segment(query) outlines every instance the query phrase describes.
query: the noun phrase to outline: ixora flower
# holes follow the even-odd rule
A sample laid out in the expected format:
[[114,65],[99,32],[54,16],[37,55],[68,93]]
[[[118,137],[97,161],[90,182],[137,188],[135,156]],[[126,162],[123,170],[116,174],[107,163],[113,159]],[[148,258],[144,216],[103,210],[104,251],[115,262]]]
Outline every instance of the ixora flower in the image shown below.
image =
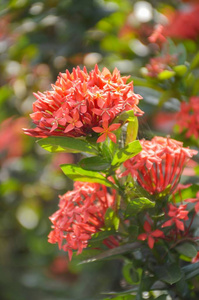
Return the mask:
[[[72,257],[73,250],[77,250],[77,254],[81,253],[83,249],[87,247],[89,241],[94,233],[99,232],[104,225],[104,220],[106,211],[109,207],[114,209],[115,203],[115,190],[112,195],[107,192],[107,188],[101,184],[93,183],[89,183],[75,182],[73,191],[68,191],[67,193],[60,197],[59,210],[54,213],[50,218],[53,230],[49,233],[49,243],[58,243],[59,247],[68,252],[70,260]],[[105,244],[109,246],[113,245],[114,239],[113,237],[109,241],[105,241]]]
[[[116,140],[114,136],[110,131],[116,130],[119,126],[111,124],[118,114],[124,111],[133,110],[136,116],[144,113],[138,108],[139,100],[143,97],[133,92],[133,82],[126,84],[128,77],[121,77],[119,71],[115,68],[112,74],[107,68],[103,68],[101,73],[96,64],[94,71],[93,69],[89,74],[84,66],[82,71],[78,66],[71,74],[67,69],[65,73],[60,73],[55,84],[52,86],[52,90],[41,93],[34,94],[37,99],[33,104],[33,112],[30,116],[37,127],[34,129],[25,129],[26,134],[37,137],[58,136],[78,137],[95,134],[97,126],[97,132],[102,134],[100,139],[104,140],[108,135],[112,140]],[[99,131],[99,126],[102,130]]]
[[154,246],[154,244],[156,240],[157,239],[164,236],[164,234],[161,230],[157,229],[153,231],[151,230],[151,226],[149,222],[147,221],[145,221],[144,226],[143,226],[145,231],[146,232],[141,234],[137,237],[139,241],[140,240],[142,240],[143,241],[147,239],[148,241],[148,246],[152,249]]
[[138,181],[139,184],[151,194],[157,194],[162,192],[167,189],[171,192],[175,189],[178,183],[184,167],[188,161],[193,155],[197,154],[197,150],[192,150],[188,148],[183,147],[182,142],[177,141],[173,139],[160,137],[156,136],[151,141],[145,140],[140,140],[142,150],[139,154],[128,160],[123,164],[126,169],[120,176],[125,176],[131,174],[134,179]]
[[180,132],[181,132],[185,130],[185,136],[188,138],[192,136],[194,136],[197,140],[199,137],[199,97],[194,97],[190,98],[189,102],[182,102],[181,105],[180,110],[177,116],[177,124],[178,124],[180,128]]
[[169,204],[168,218],[169,217],[171,218],[160,227],[164,228],[165,227],[172,226],[174,223],[177,229],[178,228],[179,230],[184,231],[185,227],[184,226],[184,222],[183,224],[182,220],[188,220],[188,215],[189,211],[186,210],[187,206],[188,205],[181,205],[178,207],[175,206],[171,204]]

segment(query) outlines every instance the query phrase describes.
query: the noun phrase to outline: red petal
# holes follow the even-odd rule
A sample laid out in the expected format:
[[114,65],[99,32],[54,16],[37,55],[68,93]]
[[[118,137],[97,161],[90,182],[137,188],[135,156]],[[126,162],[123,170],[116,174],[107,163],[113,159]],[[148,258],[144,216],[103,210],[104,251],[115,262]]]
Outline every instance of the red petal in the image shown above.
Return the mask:
[[155,241],[152,236],[149,236],[148,240],[148,244],[151,249],[154,247],[154,243]]
[[97,139],[97,143],[104,142],[106,140],[107,136],[107,134],[105,133],[103,134]]
[[120,123],[116,123],[109,126],[109,131],[113,131],[118,129],[121,125]]
[[151,226],[148,221],[145,221],[144,226],[144,230],[147,232],[151,232]]
[[146,240],[147,236],[147,234],[145,233],[140,234],[137,238],[138,240],[142,240],[142,241]]
[[184,223],[181,221],[176,219],[175,222],[176,223],[176,227],[182,231],[184,231]]
[[93,127],[92,130],[97,133],[105,132],[104,131],[104,129],[100,127]]
[[164,228],[165,227],[172,226],[173,222],[173,220],[171,219],[167,221],[160,227]]
[[159,237],[163,236],[163,232],[162,231],[157,229],[157,230],[154,231],[150,234],[154,237]]
[[77,121],[75,124],[75,126],[79,128],[83,126],[83,123],[81,121]]
[[73,124],[69,124],[64,131],[66,133],[74,129],[74,125]]
[[109,120],[104,120],[102,125],[105,130],[109,129],[109,128],[108,125],[109,127],[108,121]]
[[117,142],[116,135],[112,133],[108,133],[108,137],[115,143]]

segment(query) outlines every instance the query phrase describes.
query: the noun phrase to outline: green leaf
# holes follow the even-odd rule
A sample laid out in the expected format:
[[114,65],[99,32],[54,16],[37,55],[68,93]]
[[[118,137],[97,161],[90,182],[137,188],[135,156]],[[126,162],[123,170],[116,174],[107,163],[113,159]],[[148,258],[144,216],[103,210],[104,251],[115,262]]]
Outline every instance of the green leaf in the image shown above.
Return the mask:
[[93,154],[97,154],[97,151],[87,142],[83,140],[78,138],[64,137],[46,137],[48,138],[41,139],[37,142],[42,148],[50,152],[56,152],[78,153],[83,152]]
[[135,268],[134,267],[132,262],[127,262],[129,263],[124,264],[122,271],[124,277],[126,281],[130,284],[135,284],[139,282],[140,278],[139,279],[139,274]]
[[135,140],[123,148],[117,151],[116,152],[114,156],[111,164],[114,169],[116,169],[124,162],[130,158],[138,154],[142,149],[142,148],[139,141],[137,140]]
[[125,111],[120,114],[115,118],[113,123],[121,123],[123,124],[128,121],[132,121],[136,118],[134,114],[134,111],[132,110],[128,110],[130,111]]
[[[193,184],[187,188],[179,190],[181,191],[174,194],[174,198],[176,203],[183,201],[190,198],[195,198],[196,196],[196,194],[199,190],[199,184]],[[173,198],[173,197],[172,195],[170,198],[171,202]]]
[[175,72],[173,71],[166,70],[162,71],[162,72],[157,75],[159,76],[157,76],[159,80],[166,80],[170,79],[170,78],[175,76]]
[[175,248],[179,253],[191,258],[195,257],[197,254],[197,250],[195,246],[191,243],[185,242],[187,243],[183,243],[179,245],[176,247]]
[[112,156],[111,152],[109,148],[106,144],[107,143],[103,143],[102,146],[102,153],[103,157],[107,159],[109,161],[113,160],[112,159]]
[[81,263],[81,264],[93,262],[100,260],[111,258],[111,257],[120,255],[129,252],[133,252],[131,251],[139,249],[142,245],[138,242],[133,242],[135,243],[124,244],[126,245],[119,246],[115,248],[107,250],[97,255],[90,258],[88,259],[90,260],[86,260],[82,262]]
[[163,92],[163,89],[156,84],[153,83],[147,80],[135,77],[133,77],[133,81],[135,86],[140,86],[150,88],[158,91]]
[[135,139],[136,141],[138,130],[138,121],[137,117],[134,117],[134,119],[128,123],[126,133],[126,145],[130,144],[129,143],[134,141]]
[[86,170],[97,171],[104,171],[108,169],[110,167],[111,163],[111,162],[104,158],[99,156],[94,156],[86,158],[85,158],[80,161],[79,164],[80,167]]
[[109,207],[106,212],[105,215],[104,222],[105,220],[105,225],[107,229],[113,229],[118,230],[119,226],[119,223],[120,221],[118,217],[113,209]]
[[100,231],[92,235],[92,237],[90,241],[89,240],[89,244],[91,240],[92,244],[93,243],[104,240],[105,239],[112,235],[115,235],[116,234],[115,230],[107,230],[105,231]]
[[182,275],[182,273],[180,267],[176,264],[173,264],[169,265],[159,266],[155,267],[155,273],[158,278],[158,279],[170,284],[173,284],[177,282],[181,279]]
[[193,59],[190,65],[190,70],[192,70],[198,67],[199,65],[199,52],[198,52]]
[[75,181],[89,182],[93,182],[102,184],[109,187],[113,187],[114,185],[104,177],[104,176],[97,172],[85,170],[78,166],[71,164],[64,164],[60,166],[65,175],[66,175],[71,179]]
[[124,291],[120,292],[111,291],[113,292],[107,292],[107,293],[105,292],[101,294],[113,296],[115,295],[117,297],[106,298],[102,300],[134,300],[135,298],[136,293],[138,289],[137,287]]
[[186,280],[190,279],[199,275],[199,262],[197,263],[192,264],[194,263],[192,263],[182,268],[182,270],[185,274],[185,278]]
[[167,298],[167,294],[163,294],[161,295],[154,299],[157,300],[166,300]]
[[150,201],[149,199],[144,197],[139,197],[141,198],[136,198],[131,200],[127,206],[125,213],[125,217],[133,216],[137,214],[143,210],[146,209],[153,208],[155,206],[155,202]]
[[177,52],[176,50],[174,54],[175,56],[177,53],[178,59],[178,63],[181,65],[185,63],[187,56],[187,52],[185,46],[182,44],[178,44],[176,48],[177,48]]

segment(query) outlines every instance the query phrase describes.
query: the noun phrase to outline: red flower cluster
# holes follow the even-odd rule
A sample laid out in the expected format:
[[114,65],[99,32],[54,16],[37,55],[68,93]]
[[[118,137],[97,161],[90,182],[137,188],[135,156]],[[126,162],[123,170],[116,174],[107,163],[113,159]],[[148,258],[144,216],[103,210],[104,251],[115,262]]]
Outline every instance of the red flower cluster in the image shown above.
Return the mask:
[[171,20],[170,20],[168,25],[164,28],[163,33],[166,36],[174,38],[187,39],[191,39],[195,40],[199,35],[199,17],[198,19],[199,13],[199,4],[192,5],[194,4],[190,5],[186,11],[176,11]]
[[[78,67],[70,74],[68,70],[64,73],[60,73],[55,85],[52,85],[53,90],[35,94],[37,100],[33,105],[33,113],[30,115],[33,121],[38,126],[34,129],[26,129],[24,133],[37,137],[44,137],[52,135],[60,136],[79,137],[94,133],[94,128],[99,126],[102,130],[101,133],[105,133],[106,130],[118,114],[124,111],[133,110],[137,116],[144,113],[138,108],[139,100],[143,97],[133,92],[133,82],[126,84],[128,77],[121,77],[119,71],[115,68],[112,74],[106,67],[100,72],[97,65],[95,69],[88,74],[86,68],[82,70]],[[117,130],[114,126],[110,131]],[[112,137],[107,134],[110,138]]]
[[197,140],[199,137],[199,97],[192,97],[191,99],[190,97],[189,103],[183,102],[181,103],[181,107],[179,112],[177,116],[177,124],[178,124],[180,128],[180,132],[182,132],[184,129],[186,132],[186,137],[188,138],[192,136],[194,136]]
[[138,183],[151,194],[161,193],[168,187],[171,193],[174,190],[178,183],[184,167],[187,162],[193,155],[197,154],[197,150],[192,150],[188,148],[184,148],[182,143],[178,141],[168,138],[159,137],[155,136],[151,141],[145,140],[140,140],[142,150],[139,154],[128,160],[123,164],[126,169],[120,176],[125,176],[130,173],[133,178],[137,179]]
[[52,230],[49,235],[49,243],[58,243],[59,247],[68,252],[69,258],[72,259],[72,250],[77,250],[77,254],[81,253],[83,249],[87,247],[89,238],[90,240],[93,234],[101,230],[104,225],[104,219],[106,210],[110,207],[114,208],[115,200],[115,192],[111,195],[107,192],[107,188],[105,186],[95,183],[89,183],[75,182],[73,191],[68,191],[67,193],[60,197],[59,210],[54,213],[50,218],[51,222],[53,223]]
[[177,61],[177,57],[175,55],[171,55],[167,54],[168,55],[152,58],[150,59],[149,64],[146,65],[146,68],[148,72],[147,75],[151,77],[157,77],[158,74],[165,70],[171,70],[171,67],[176,65]]

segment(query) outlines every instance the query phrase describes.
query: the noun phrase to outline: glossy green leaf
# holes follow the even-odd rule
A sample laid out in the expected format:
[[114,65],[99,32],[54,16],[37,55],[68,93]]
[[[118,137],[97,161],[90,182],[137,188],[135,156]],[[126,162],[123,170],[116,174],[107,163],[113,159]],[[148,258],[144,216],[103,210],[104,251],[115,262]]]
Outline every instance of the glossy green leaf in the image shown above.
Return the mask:
[[113,158],[112,163],[111,162],[112,167],[117,168],[124,162],[130,158],[138,154],[142,149],[142,148],[139,141],[137,140],[135,140],[123,148],[117,151],[116,152]]
[[145,209],[153,208],[155,206],[155,202],[150,201],[149,199],[144,197],[139,197],[141,198],[136,198],[131,200],[127,206],[125,213],[125,215],[126,217],[133,216]]
[[155,273],[158,278],[158,279],[170,284],[173,284],[177,282],[181,279],[182,275],[182,273],[180,267],[176,264],[175,263],[170,265],[159,266],[155,267]]
[[44,149],[50,152],[56,152],[78,153],[83,152],[92,154],[96,154],[97,152],[89,143],[81,139],[68,137],[46,137],[48,138],[40,139],[38,142],[39,145]]
[[113,160],[112,159],[112,155],[110,149],[105,142],[104,144],[103,142],[102,147],[102,153],[103,157],[107,159],[109,161]]
[[191,243],[186,242],[188,243],[183,243],[179,245],[176,247],[175,248],[179,253],[191,258],[195,257],[197,254],[197,250],[195,246]]
[[118,230],[119,226],[119,223],[120,221],[114,210],[112,208],[108,208],[105,214],[105,218],[104,219],[105,225],[107,229],[113,229]]
[[85,158],[80,161],[79,164],[80,167],[86,170],[97,171],[104,171],[108,169],[110,167],[111,163],[111,162],[106,159],[102,157],[97,156],[93,156],[91,157]]
[[104,176],[97,172],[85,170],[78,166],[70,164],[64,164],[60,166],[65,175],[69,177],[71,179],[75,181],[89,182],[93,182],[102,184],[109,187],[113,187],[113,184],[107,180]]

